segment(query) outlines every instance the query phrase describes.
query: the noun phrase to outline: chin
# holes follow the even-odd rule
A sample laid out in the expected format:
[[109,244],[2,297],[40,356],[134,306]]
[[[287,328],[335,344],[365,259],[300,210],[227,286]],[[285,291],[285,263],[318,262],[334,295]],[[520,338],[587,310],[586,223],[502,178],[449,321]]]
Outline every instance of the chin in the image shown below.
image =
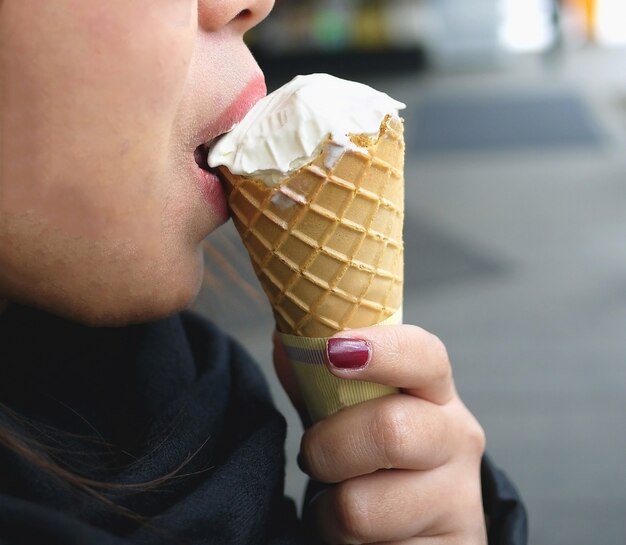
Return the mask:
[[87,312],[79,321],[94,326],[112,326],[116,327],[153,321],[168,317],[189,307],[198,295],[201,287],[201,275],[192,281],[169,283],[159,283],[147,290],[142,286],[141,290],[130,296],[121,299],[114,297],[113,304],[102,305],[98,304],[93,307],[94,312]]
[[142,270],[143,274],[134,275],[132,280],[126,278],[115,288],[106,290],[108,296],[94,303],[93,311],[80,321],[96,326],[121,326],[149,322],[167,317],[189,307],[196,298],[201,288],[204,271],[203,255],[200,246],[193,253],[173,256],[159,266]]
[[181,267],[148,277],[129,279],[121,278],[119,282],[113,282],[82,290],[76,286],[64,293],[61,289],[55,293],[42,293],[18,302],[33,306],[75,322],[94,327],[117,327],[153,321],[167,317],[189,307],[200,291],[202,279],[202,264],[194,268],[190,266],[188,270],[181,270]]
[[92,327],[118,327],[155,321],[172,315],[188,307],[195,297],[195,295],[171,297],[136,298],[122,302],[114,300],[105,301],[101,300],[91,302],[87,301],[81,305],[72,304],[61,306],[35,305],[51,313],[77,323]]
[[68,319],[93,327],[118,327],[154,321],[170,316],[189,307],[199,292],[199,288],[178,290],[174,292],[145,293],[122,301],[115,297],[108,301],[95,301],[91,304],[67,309],[67,312],[62,312]]

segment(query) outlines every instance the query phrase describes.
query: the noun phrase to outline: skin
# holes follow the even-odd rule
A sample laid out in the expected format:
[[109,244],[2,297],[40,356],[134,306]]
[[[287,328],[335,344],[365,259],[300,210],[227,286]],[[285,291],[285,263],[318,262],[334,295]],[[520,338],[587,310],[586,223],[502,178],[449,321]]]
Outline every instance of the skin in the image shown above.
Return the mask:
[[[228,218],[220,188],[203,186],[194,157],[194,148],[227,129],[222,122],[235,100],[261,73],[242,40],[243,34],[268,15],[273,0],[25,0],[0,0],[0,310],[11,300],[92,325],[122,325],[165,316],[186,307],[197,294],[202,276],[202,240]],[[413,325],[356,330],[343,334],[371,342],[372,360],[361,370],[348,372],[330,368],[334,374],[401,387],[403,393],[350,408],[307,429],[302,439],[302,455],[308,471],[314,478],[334,485],[314,502],[319,529],[327,543],[485,544],[479,469],[485,438],[481,428],[457,396],[445,348],[437,338]],[[280,345],[275,348],[277,374],[299,410],[303,408]],[[238,108],[245,109],[261,94],[259,86]]]
[[262,76],[241,35],[267,15],[273,0],[198,1],[194,0],[61,0],[3,0],[0,20],[0,295],[95,325],[130,323],[157,317],[182,308],[192,300],[200,287],[202,262],[201,240],[226,219],[223,203],[208,205],[195,181],[194,149],[203,142],[198,133],[218,120],[249,81]]

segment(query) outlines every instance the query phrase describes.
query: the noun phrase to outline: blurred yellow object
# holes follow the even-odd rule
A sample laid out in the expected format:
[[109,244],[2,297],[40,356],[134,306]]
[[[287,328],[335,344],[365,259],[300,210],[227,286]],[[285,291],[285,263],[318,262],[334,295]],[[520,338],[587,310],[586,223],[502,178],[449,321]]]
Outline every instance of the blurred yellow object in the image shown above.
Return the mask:
[[386,13],[385,10],[387,6],[383,3],[379,2],[363,2],[356,14],[353,32],[353,44],[360,49],[382,49],[389,44]]
[[588,41],[592,42],[596,40],[597,26],[597,16],[598,4],[597,0],[569,0],[567,3],[569,4],[580,13],[582,19],[584,24],[585,35]]
[[594,41],[596,37],[597,23],[597,0],[585,0],[584,3],[585,15],[586,31],[587,37],[589,41]]

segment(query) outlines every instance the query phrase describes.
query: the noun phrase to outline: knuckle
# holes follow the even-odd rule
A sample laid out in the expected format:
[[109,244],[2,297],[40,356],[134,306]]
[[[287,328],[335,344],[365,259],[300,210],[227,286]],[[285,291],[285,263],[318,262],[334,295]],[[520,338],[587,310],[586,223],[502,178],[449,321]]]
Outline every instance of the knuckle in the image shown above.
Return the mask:
[[480,459],[486,450],[486,435],[484,430],[477,420],[472,416],[469,424],[466,428],[465,439],[465,443],[469,451],[474,454]]
[[373,422],[373,435],[375,443],[379,445],[382,458],[382,464],[387,469],[401,466],[414,433],[414,423],[410,412],[406,405],[396,398],[391,398],[388,402],[383,404],[377,412]]
[[367,503],[364,497],[351,481],[345,481],[336,487],[334,501],[334,509],[337,517],[336,522],[337,531],[342,543],[364,543],[368,541],[368,537],[371,532],[371,525]]

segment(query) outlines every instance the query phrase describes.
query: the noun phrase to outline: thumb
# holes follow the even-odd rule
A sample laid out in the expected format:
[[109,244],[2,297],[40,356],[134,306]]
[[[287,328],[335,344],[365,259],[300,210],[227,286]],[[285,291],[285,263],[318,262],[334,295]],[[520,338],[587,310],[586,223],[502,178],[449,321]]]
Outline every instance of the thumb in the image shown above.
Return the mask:
[[275,331],[272,338],[273,344],[273,359],[275,371],[282,386],[299,415],[304,426],[307,427],[309,422],[309,418],[302,394],[292,367],[288,359],[277,332]]

